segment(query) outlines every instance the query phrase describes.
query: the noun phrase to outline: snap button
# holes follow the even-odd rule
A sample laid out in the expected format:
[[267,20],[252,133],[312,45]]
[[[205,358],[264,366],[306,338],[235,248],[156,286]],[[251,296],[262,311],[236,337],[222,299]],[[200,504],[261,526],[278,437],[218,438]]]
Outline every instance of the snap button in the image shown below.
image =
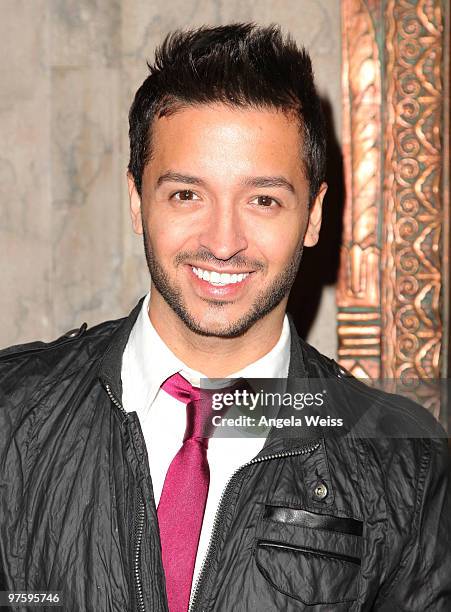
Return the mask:
[[70,339],[75,338],[85,332],[87,328],[87,323],[83,323],[80,327],[81,328],[76,328],[71,330],[67,332],[63,335],[63,338],[68,338]]
[[67,338],[73,338],[78,335],[79,331],[78,327],[77,329],[74,329],[65,333],[64,336]]
[[326,498],[328,494],[328,489],[325,483],[323,482],[318,482],[314,490],[314,497],[318,500],[322,500]]

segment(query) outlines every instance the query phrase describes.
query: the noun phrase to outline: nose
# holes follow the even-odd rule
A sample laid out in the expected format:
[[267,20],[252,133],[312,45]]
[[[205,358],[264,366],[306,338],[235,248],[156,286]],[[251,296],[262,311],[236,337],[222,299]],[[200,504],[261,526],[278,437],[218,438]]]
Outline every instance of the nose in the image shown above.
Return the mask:
[[248,245],[243,221],[240,217],[239,211],[234,207],[230,201],[216,202],[209,210],[204,223],[199,234],[200,246],[206,248],[218,259],[223,260],[227,260],[246,249]]

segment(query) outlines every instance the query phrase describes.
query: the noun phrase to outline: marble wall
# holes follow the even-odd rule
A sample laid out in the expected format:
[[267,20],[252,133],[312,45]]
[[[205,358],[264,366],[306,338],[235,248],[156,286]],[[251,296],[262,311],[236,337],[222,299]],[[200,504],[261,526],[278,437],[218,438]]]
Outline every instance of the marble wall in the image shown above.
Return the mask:
[[[49,340],[87,320],[89,326],[106,319],[124,315],[147,289],[149,283],[141,239],[131,232],[125,176],[128,159],[127,113],[135,91],[146,76],[146,60],[167,31],[179,27],[245,21],[280,24],[310,49],[319,89],[330,106],[336,140],[340,139],[340,0],[152,0],[1,0],[0,47],[2,51],[0,99],[0,130],[3,138],[0,153],[0,236],[3,288],[0,294],[0,346],[36,339]],[[334,286],[330,283],[322,288],[320,304],[308,338],[321,350],[333,356],[336,351]],[[327,206],[334,207],[334,195],[330,194]]]

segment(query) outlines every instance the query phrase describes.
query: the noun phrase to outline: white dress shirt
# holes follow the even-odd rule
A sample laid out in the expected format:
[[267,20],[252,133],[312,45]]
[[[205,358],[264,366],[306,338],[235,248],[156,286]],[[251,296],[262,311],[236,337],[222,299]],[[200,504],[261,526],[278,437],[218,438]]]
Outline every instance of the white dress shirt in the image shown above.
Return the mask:
[[[121,376],[123,388],[122,403],[126,411],[136,411],[142,428],[149,458],[149,465],[156,505],[158,505],[168,467],[182,444],[186,423],[185,405],[160,388],[166,379],[178,372],[194,386],[199,387],[204,375],[191,369],[173,354],[155,330],[148,315],[149,294],[148,293],[132,330],[123,355]],[[207,455],[210,469],[210,485],[197,554],[193,580],[193,588],[198,577],[209,543],[217,507],[223,490],[234,471],[254,457],[263,448],[264,440],[260,437],[214,437],[210,439]],[[261,358],[227,378],[287,378],[290,358],[290,331],[288,319],[285,314],[281,336],[273,349]]]

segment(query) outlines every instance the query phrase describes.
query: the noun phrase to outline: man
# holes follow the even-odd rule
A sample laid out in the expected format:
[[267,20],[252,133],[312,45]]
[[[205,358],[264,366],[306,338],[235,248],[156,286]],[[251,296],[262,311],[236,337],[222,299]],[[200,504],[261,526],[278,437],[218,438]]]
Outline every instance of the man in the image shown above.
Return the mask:
[[[130,160],[128,178],[133,229],[142,235],[151,279],[151,293],[124,319],[106,322],[89,330],[84,326],[49,344],[35,343],[4,350],[0,356],[1,389],[0,478],[0,590],[59,591],[64,610],[171,611],[193,610],[235,611],[360,610],[446,610],[450,603],[450,506],[447,500],[446,442],[427,435],[429,423],[420,409],[393,396],[373,393],[299,338],[284,311],[304,246],[313,246],[318,240],[324,194],[325,140],[323,122],[308,55],[277,29],[238,24],[174,34],[165,40],[130,109]],[[281,435],[274,426],[265,438],[211,438],[209,444],[199,432],[200,378],[269,379],[341,380],[347,392],[334,401],[343,412],[352,402],[361,407],[369,396],[386,415],[395,414],[402,429],[423,418],[425,436],[405,439]]]

